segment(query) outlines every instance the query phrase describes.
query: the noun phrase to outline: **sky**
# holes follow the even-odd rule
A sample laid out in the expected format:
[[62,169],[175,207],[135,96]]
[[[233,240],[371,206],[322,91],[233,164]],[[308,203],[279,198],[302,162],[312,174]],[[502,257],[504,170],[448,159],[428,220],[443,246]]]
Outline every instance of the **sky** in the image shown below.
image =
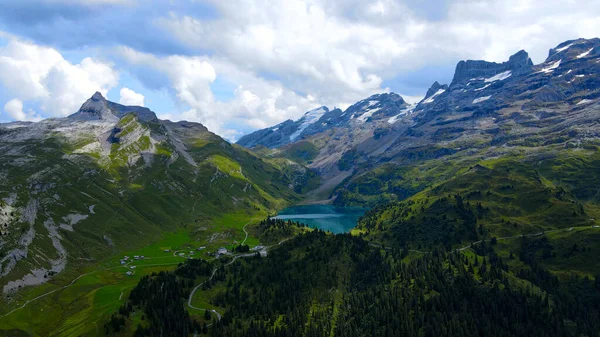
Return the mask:
[[373,94],[392,91],[400,94],[408,101],[419,100],[434,81],[450,83],[457,62],[466,58],[502,62],[518,51],[525,49],[536,64],[545,61],[549,49],[568,39],[600,37],[600,0],[343,0],[0,0],[0,122],[19,120],[37,121],[48,117],[63,117],[76,112],[84,101],[98,90],[110,100],[124,104],[145,106],[156,112],[160,119],[197,121],[231,142],[254,130],[301,117],[308,110],[321,106],[344,108]]

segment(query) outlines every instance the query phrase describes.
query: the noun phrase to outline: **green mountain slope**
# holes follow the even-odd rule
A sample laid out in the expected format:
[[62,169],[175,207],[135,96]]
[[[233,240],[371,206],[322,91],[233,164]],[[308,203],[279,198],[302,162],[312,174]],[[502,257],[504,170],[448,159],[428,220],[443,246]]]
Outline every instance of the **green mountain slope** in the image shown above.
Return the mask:
[[164,233],[192,226],[197,229],[205,227],[225,214],[265,214],[281,208],[298,197],[289,178],[297,178],[242,148],[228,143],[197,123],[160,121],[150,110],[138,107],[128,107],[107,101],[98,93],[81,107],[79,112],[67,118],[46,120],[38,123],[13,123],[0,126],[0,221],[0,265],[1,285],[5,294],[13,294],[21,288],[46,282],[66,268],[77,268],[100,261],[119,252],[145,246]]
[[[600,252],[600,223],[597,218],[600,213],[597,190],[598,170],[600,163],[600,154],[594,146],[587,149],[561,150],[553,153],[539,152],[528,156],[508,155],[498,158],[481,161],[464,169],[459,169],[449,178],[436,177],[440,182],[404,200],[380,206],[368,212],[358,225],[357,230],[373,241],[396,247],[405,247],[417,250],[443,247],[447,249],[464,247],[473,242],[479,243],[483,240],[499,242],[498,251],[508,256],[510,252],[516,254],[523,250],[518,239],[522,234],[535,241],[543,239],[547,247],[536,250],[542,264],[560,274],[574,271],[593,276],[600,271],[599,266],[590,255]],[[584,254],[579,255],[582,246]],[[452,167],[452,160],[447,166]]]

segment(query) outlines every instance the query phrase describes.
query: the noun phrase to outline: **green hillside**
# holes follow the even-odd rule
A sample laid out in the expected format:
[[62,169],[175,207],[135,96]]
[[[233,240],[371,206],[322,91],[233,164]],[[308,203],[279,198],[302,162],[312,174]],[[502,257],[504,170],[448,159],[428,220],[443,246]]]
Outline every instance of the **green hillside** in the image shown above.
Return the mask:
[[[189,256],[205,254],[223,246],[231,248],[243,241],[257,245],[257,238],[245,235],[245,226],[299,199],[293,181],[302,180],[306,170],[287,170],[211,133],[200,124],[184,122],[177,123],[139,117],[136,113],[124,113],[119,119],[110,116],[97,120],[58,119],[0,129],[0,196],[2,243],[0,247],[0,286],[4,287],[4,301],[0,301],[0,330],[9,336],[22,334],[37,336],[76,336],[92,334],[124,300],[123,296],[144,274],[174,268]],[[144,255],[146,259],[133,262],[134,270],[118,262],[124,256]],[[104,104],[101,99],[90,104]],[[124,275],[128,270],[134,273],[130,276]]]
[[[106,335],[125,336],[192,335],[227,336],[476,336],[492,334],[496,336],[596,336],[599,328],[600,278],[572,277],[567,281],[560,281],[524,254],[514,262],[499,257],[489,245],[482,245],[473,251],[457,252],[408,253],[401,250],[379,250],[362,239],[348,235],[328,235],[320,231],[312,231],[269,250],[267,258],[250,257],[230,263],[225,261],[209,264],[195,260],[187,262],[172,273],[158,273],[142,280],[132,291],[127,301],[104,327]],[[187,307],[187,299],[194,286],[206,280],[198,290],[205,302],[220,312],[220,320],[212,313]]]

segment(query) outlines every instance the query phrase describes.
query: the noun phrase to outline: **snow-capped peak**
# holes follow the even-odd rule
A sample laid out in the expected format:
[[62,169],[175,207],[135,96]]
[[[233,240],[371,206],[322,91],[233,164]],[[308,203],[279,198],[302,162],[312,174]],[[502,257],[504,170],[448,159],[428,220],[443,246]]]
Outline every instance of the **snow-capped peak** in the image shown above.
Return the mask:
[[328,111],[328,107],[322,106],[321,107],[311,110],[307,112],[299,119],[296,121],[300,121],[303,120],[305,124],[306,123],[311,124],[317,121]]
[[290,135],[290,140],[294,140],[298,138],[305,129],[312,124],[316,123],[323,115],[329,111],[328,107],[323,106],[318,108],[311,110],[305,113],[304,116],[296,121],[302,123],[294,133]]

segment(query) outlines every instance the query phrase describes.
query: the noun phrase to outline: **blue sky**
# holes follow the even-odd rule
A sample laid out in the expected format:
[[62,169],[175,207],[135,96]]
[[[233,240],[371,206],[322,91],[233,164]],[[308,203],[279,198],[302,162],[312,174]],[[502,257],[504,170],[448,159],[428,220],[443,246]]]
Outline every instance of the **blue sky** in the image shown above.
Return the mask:
[[98,89],[114,101],[148,106],[162,118],[197,121],[232,141],[253,130],[300,117],[304,112],[320,105],[344,107],[375,93],[393,91],[413,100],[423,95],[433,82],[448,83],[459,59],[480,59],[501,62],[520,49],[528,50],[535,63],[543,62],[549,49],[568,39],[600,36],[600,0],[583,1],[485,0],[345,0],[227,0],[25,0],[3,2],[0,14],[0,121],[29,120],[66,116],[74,111]]

